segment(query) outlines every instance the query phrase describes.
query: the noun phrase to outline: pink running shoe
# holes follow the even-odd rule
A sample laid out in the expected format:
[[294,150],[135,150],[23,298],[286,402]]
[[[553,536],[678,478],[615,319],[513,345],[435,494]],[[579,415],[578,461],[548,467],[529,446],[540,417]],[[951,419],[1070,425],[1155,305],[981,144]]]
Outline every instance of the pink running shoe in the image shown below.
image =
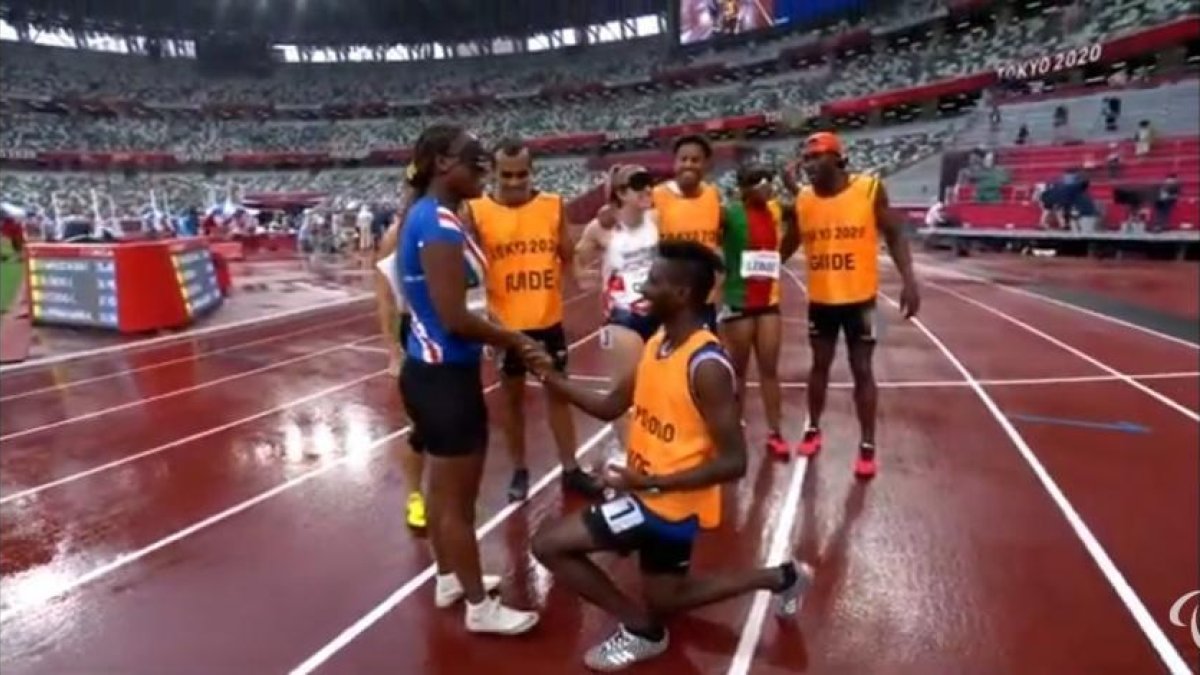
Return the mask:
[[798,450],[801,456],[810,457],[818,453],[822,446],[822,435],[820,430],[815,428],[810,428],[805,431],[802,440],[798,446]]
[[861,444],[859,450],[859,455],[854,466],[854,472],[856,477],[863,480],[868,480],[872,478],[876,475],[878,467],[875,455],[875,449],[873,445]]
[[773,432],[768,437],[766,444],[766,448],[769,453],[778,458],[785,459],[790,458],[791,452],[789,445],[778,432]]

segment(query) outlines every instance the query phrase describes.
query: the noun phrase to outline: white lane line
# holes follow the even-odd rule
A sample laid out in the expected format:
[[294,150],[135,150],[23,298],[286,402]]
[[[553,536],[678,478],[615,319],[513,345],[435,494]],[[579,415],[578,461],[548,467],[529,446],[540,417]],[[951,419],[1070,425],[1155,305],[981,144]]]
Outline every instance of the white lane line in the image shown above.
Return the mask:
[[[776,528],[773,533],[764,565],[781,564],[789,559],[790,550],[795,540],[793,534],[798,518],[801,488],[810,462],[809,458],[793,455],[794,464],[787,491],[777,513]],[[758,591],[755,596],[726,675],[745,675],[752,665],[772,595],[769,591]]]
[[388,349],[381,347],[377,347],[365,345],[354,345],[346,348],[351,350],[371,353],[386,354],[390,353]]
[[[55,586],[48,586],[26,598],[19,604],[0,610],[0,624],[8,621],[18,614],[72,592],[81,587],[185,538],[219,523],[273,497],[330,471],[357,458],[357,453],[347,453],[312,470],[298,475],[273,488],[180,530],[137,550],[121,554],[112,560],[80,576],[65,580]],[[411,431],[411,424],[373,441],[361,452],[370,453],[389,442]],[[598,329],[569,345],[567,350],[572,351],[593,339],[600,333]],[[495,391],[500,386],[497,381],[484,389],[485,394]],[[557,466],[555,471],[561,471],[561,466]]]
[[[800,493],[810,460],[793,453],[793,459],[796,463],[791,474],[788,488],[776,514],[776,525],[764,564],[780,564],[787,560],[800,507]],[[726,675],[746,675],[752,666],[771,596],[769,592],[761,591],[756,593]],[[807,289],[803,282],[785,267],[789,277],[803,293],[807,294]],[[809,425],[806,418],[805,429]]]
[[[1122,375],[1098,375],[1068,376],[1059,377],[978,379],[979,384],[986,386],[1030,386],[1125,381]],[[970,383],[963,380],[901,380],[897,381],[877,381],[877,387],[881,389],[965,388],[970,388]],[[1129,377],[1138,380],[1161,380],[1190,379],[1200,377],[1200,371],[1178,371],[1157,373],[1125,374]],[[606,384],[610,382],[610,378],[604,376],[578,375],[571,374],[571,380]],[[805,389],[808,383],[802,381],[783,381],[780,386],[785,389]],[[853,382],[830,382],[829,387],[833,389],[853,389]],[[747,387],[756,388],[762,386],[758,380],[747,381]],[[536,385],[536,380],[528,380],[529,383]]]
[[43,357],[19,363],[0,366],[0,373],[10,373],[67,362],[91,358],[126,351],[137,351],[153,348],[168,342],[190,340],[211,335],[259,325],[311,313],[318,313],[364,301],[375,296],[369,293],[354,296],[350,298],[325,302],[319,305],[297,308],[219,325],[190,329],[181,333],[144,339],[133,342]]
[[984,277],[938,265],[914,262],[914,266],[950,277],[982,283],[990,287],[1034,299],[1111,323],[1161,339],[1194,349],[1200,350],[1200,344],[1124,320],[1117,317],[1090,309],[1018,287],[1000,284]]
[[[436,566],[431,564],[407,581],[382,601],[296,667],[290,671],[290,675],[305,675],[314,671],[382,618],[403,601],[432,579],[436,572]],[[561,464],[557,464],[530,488],[529,500],[509,504],[476,530],[476,538],[481,540],[558,478],[562,470]],[[600,428],[579,447],[575,454],[577,458],[581,458],[595,447],[613,428],[609,424]]]
[[[1024,439],[979,382],[945,344],[920,320],[915,319],[911,322],[925,335],[961,374],[1025,460],[1056,506],[1060,509],[1071,528],[1117,595],[1126,607],[1163,662],[1172,674],[1185,675],[1191,672],[1185,661],[1154,619],[1106,551]],[[881,292],[882,297],[895,307],[896,302]]]
[[1087,362],[1125,383],[1196,422],[1200,422],[1200,414],[1142,383],[1137,381],[1127,374],[1117,370],[1089,354],[1009,314],[956,291],[932,282],[927,282],[927,285],[992,314],[1035,335],[1082,360]]
[[372,314],[362,314],[357,316],[325,323],[260,339],[202,352],[193,355],[166,360],[138,367],[125,369],[101,375],[68,381],[0,397],[0,402],[15,400],[48,392],[62,391],[73,387],[125,376],[187,362],[197,361],[211,356],[287,339],[369,318]]
[[143,397],[121,404],[17,431],[0,437],[0,441],[6,441],[92,419],[123,410],[129,409],[233,381],[302,361],[309,360],[363,342],[381,339],[380,335],[372,335],[366,337],[287,359],[249,370],[239,372],[194,385],[147,397]]
[[227,430],[322,398],[365,382],[386,373],[386,368],[356,378],[286,402],[268,409],[168,442],[152,448],[35,486],[0,498],[0,505],[30,497],[46,490],[64,485],[150,457],[179,446],[187,444]]

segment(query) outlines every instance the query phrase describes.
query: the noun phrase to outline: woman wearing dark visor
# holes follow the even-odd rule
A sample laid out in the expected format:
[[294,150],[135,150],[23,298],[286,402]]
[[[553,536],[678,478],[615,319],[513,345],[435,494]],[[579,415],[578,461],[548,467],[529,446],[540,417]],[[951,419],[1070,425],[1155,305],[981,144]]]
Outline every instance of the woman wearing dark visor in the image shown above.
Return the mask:
[[463,201],[480,196],[491,158],[477,139],[456,126],[436,125],[424,130],[415,147],[411,183],[417,198],[408,211],[402,229],[397,269],[413,318],[399,383],[405,407],[428,458],[427,516],[429,534],[437,566],[435,605],[445,608],[466,597],[465,623],[468,631],[509,635],[526,632],[537,623],[538,614],[509,608],[488,594],[499,585],[499,577],[482,575],[475,529],[476,505],[488,442],[488,415],[479,368],[484,343],[525,355],[537,353],[537,344],[519,332],[506,330],[480,315],[484,305],[471,299],[482,296],[486,259],[457,216]]
[[723,308],[720,316],[722,340],[731,358],[739,386],[738,405],[745,406],[747,372],[751,354],[755,357],[768,430],[767,450],[778,458],[790,455],[789,445],[781,434],[781,391],[778,369],[782,330],[780,311],[782,266],[798,250],[800,239],[793,208],[783,208],[775,197],[773,171],[759,163],[740,167],[736,176],[739,199],[726,205],[722,214],[722,247],[727,270],[722,289]]

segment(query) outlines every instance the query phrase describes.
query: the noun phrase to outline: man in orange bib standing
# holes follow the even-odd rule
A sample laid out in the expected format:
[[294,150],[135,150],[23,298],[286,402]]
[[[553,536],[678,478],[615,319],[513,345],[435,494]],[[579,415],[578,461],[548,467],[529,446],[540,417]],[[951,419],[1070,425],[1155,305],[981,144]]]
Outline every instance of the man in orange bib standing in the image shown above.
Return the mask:
[[[710,169],[713,150],[707,139],[698,135],[682,136],[673,143],[674,178],[655,187],[652,194],[653,203],[658,219],[660,241],[683,240],[700,242],[713,251],[719,251],[722,243],[721,215],[721,203],[718,188],[705,180]],[[704,317],[709,330],[717,331],[717,303],[720,285],[719,281],[706,305]]]
[[879,286],[878,255],[881,235],[902,278],[901,311],[906,319],[917,314],[920,301],[909,248],[903,233],[901,220],[890,208],[882,181],[875,176],[848,172],[842,143],[834,133],[822,132],[809,136],[802,147],[801,162],[810,184],[799,191],[796,208],[806,259],[809,303],[809,333],[813,359],[807,386],[809,423],[800,446],[800,454],[811,457],[821,450],[820,418],[824,408],[830,369],[836,350],[839,332],[844,332],[854,384],[854,397],[861,435],[855,475],[868,480],[877,472],[875,440],[877,389],[873,372],[873,352],[877,340],[875,306]]
[[[736,383],[732,365],[714,333],[705,327],[704,308],[722,263],[711,249],[694,241],[662,242],[643,287],[643,295],[662,327],[646,344],[635,372],[617,382],[610,392],[597,392],[570,382],[557,373],[548,354],[530,361],[547,386],[592,415],[610,422],[634,407],[625,468],[611,466],[604,482],[618,494],[608,501],[544,525],[533,538],[533,555],[554,574],[556,581],[617,618],[621,625],[610,637],[585,653],[584,662],[591,670],[616,671],[663,653],[669,646],[665,622],[672,615],[760,589],[775,593],[780,615],[795,614],[800,594],[810,585],[810,568],[792,561],[698,577],[689,574],[694,542],[700,529],[716,528],[721,522],[722,484],[741,479],[747,468],[745,442],[736,406]],[[601,551],[638,554],[642,575],[642,603],[624,594],[588,555]]]
[[[521,331],[541,344],[554,359],[554,367],[561,372],[566,370],[568,349],[563,323],[563,270],[570,268],[573,246],[567,232],[561,196],[536,190],[532,186],[533,161],[529,148],[517,140],[505,140],[494,153],[495,191],[469,203],[471,219],[489,264],[485,281],[488,311],[507,329]],[[529,491],[529,473],[526,462],[524,401],[526,368],[520,354],[504,352],[500,364],[501,386],[505,402],[504,431],[514,469],[508,492],[510,501],[524,501]],[[564,399],[547,392],[547,416],[563,468],[563,487],[593,499],[603,494],[598,481],[581,469],[575,459],[576,437],[571,411]]]

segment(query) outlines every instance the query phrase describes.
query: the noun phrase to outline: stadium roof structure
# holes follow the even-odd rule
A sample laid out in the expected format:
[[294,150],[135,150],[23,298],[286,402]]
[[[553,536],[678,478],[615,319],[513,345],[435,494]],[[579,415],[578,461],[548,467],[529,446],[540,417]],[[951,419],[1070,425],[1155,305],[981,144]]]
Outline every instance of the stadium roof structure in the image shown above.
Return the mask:
[[578,27],[667,12],[668,0],[0,0],[0,16],[11,23],[162,38],[197,38],[222,36],[254,36],[271,42],[319,46],[431,42],[461,42],[506,36],[525,36],[567,27]]

